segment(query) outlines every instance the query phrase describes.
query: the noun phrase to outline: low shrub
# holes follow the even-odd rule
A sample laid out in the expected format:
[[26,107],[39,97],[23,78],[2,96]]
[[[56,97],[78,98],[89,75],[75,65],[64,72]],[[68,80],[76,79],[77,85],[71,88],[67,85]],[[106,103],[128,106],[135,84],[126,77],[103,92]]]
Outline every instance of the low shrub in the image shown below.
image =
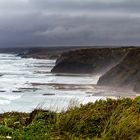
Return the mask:
[[16,140],[56,140],[88,140],[92,139],[99,140],[140,140],[140,97],[138,97],[134,99],[125,98],[116,100],[111,99],[103,100],[96,101],[95,103],[89,103],[86,105],[82,105],[79,107],[75,107],[71,108],[65,112],[57,113],[40,109],[36,109],[32,112],[30,114],[26,113],[18,113],[14,112],[10,113],[5,113],[0,115],[0,139],[5,139],[10,138]]

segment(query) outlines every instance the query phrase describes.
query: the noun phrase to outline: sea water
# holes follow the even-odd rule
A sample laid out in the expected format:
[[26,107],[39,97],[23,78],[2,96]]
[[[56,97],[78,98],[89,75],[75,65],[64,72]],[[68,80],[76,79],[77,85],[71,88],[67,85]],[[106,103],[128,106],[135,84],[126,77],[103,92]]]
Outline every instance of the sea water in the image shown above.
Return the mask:
[[30,58],[22,58],[13,54],[0,54],[0,113],[11,111],[26,112],[30,112],[36,108],[42,108],[51,110],[56,111],[60,111],[65,110],[71,106],[76,105],[85,104],[89,102],[94,102],[100,99],[106,99],[107,95],[114,97],[117,91],[110,91],[98,88],[95,87],[100,76],[101,75],[83,74],[76,75],[72,74],[51,74],[51,70],[55,64],[55,60],[36,59]]

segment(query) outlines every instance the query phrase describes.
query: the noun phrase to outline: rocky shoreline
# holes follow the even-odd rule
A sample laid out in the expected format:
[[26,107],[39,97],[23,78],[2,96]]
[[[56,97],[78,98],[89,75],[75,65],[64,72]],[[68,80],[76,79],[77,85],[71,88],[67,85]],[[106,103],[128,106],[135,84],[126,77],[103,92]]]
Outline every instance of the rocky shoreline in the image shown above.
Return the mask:
[[99,80],[97,85],[100,86],[119,88],[127,88],[128,90],[132,90],[136,92],[140,92],[140,71],[139,73],[140,65],[140,48],[136,47],[129,47],[107,48],[79,48],[81,47],[73,48],[69,47],[67,48],[63,47],[57,48],[53,47],[55,48],[43,48],[15,49],[15,53],[16,53],[18,52],[18,56],[25,58],[47,59],[56,59],[56,63],[51,72],[58,75],[61,74],[85,74],[102,75]]
[[[51,71],[54,74],[58,75],[65,74],[78,75],[83,74],[102,75],[99,80],[97,84],[99,86],[119,88],[125,88],[129,90],[132,90],[136,92],[140,92],[140,71],[139,73],[140,65],[140,48],[136,47],[129,47],[107,48],[91,48],[93,47],[88,48],[76,47],[78,48],[68,47],[61,47],[45,48],[41,47],[43,48],[22,48],[0,49],[1,54],[2,53],[14,53],[23,58],[49,59],[55,59],[57,60],[55,65]],[[40,73],[45,73],[41,71]]]
[[70,73],[77,74],[81,73],[85,74],[89,73],[94,75],[98,74],[102,74],[98,82],[98,86],[102,86],[118,88],[127,88],[128,90],[132,90],[136,92],[140,92],[140,71],[139,73],[140,67],[140,48],[134,47],[122,47],[120,48],[104,48],[96,49],[98,48],[82,49],[76,49],[78,50],[71,51],[64,53],[57,59],[56,64],[52,70],[52,73]]
[[[42,86],[50,86],[57,89],[63,90],[67,89],[71,91],[74,90],[73,94],[75,95],[77,89],[82,89],[77,96],[81,95],[83,90],[87,90],[85,98],[91,98],[92,101],[97,101],[94,103],[89,103],[85,105],[79,105],[76,100],[71,100],[70,104],[67,111],[65,110],[58,113],[51,110],[51,108],[43,110],[44,109],[39,107],[29,113],[20,113],[22,108],[20,107],[20,112],[9,112],[0,114],[0,139],[26,139],[30,140],[35,139],[56,139],[60,140],[65,139],[115,139],[125,140],[128,139],[132,140],[140,138],[140,132],[139,134],[140,126],[140,97],[135,98],[135,93],[129,92],[123,92],[119,91],[117,95],[117,90],[104,90],[108,87],[114,87],[127,86],[130,84],[132,89],[139,90],[139,64],[140,60],[139,55],[139,49],[131,48],[117,49],[117,53],[111,50],[106,51],[110,53],[108,58],[108,54],[103,54],[104,50],[101,49],[101,52],[94,52],[94,57],[97,53],[97,59],[91,61],[91,57],[88,61],[84,61],[85,64],[94,65],[91,63],[96,62],[95,65],[99,65],[98,69],[101,69],[102,72],[106,72],[103,69],[109,66],[110,70],[102,76],[98,82],[99,87],[88,81],[81,86],[83,76],[80,80],[77,80],[79,84],[74,84],[74,79],[71,84],[67,83],[61,84],[57,83],[43,83],[29,82],[34,88],[27,87],[23,87],[18,90],[12,90],[17,94],[22,91],[26,91],[27,98],[22,103],[21,100],[15,104],[19,106],[21,103],[24,107],[26,103],[30,102],[34,103],[39,97],[34,98],[35,94],[31,96],[30,100],[26,100],[29,98],[29,91],[33,92],[37,90]],[[48,87],[46,92],[40,96],[43,100],[44,98],[46,102],[52,101],[51,99],[58,95],[56,94],[58,93],[48,92]],[[113,80],[119,78],[115,85]],[[58,73],[55,75],[63,76],[62,73]],[[60,104],[64,104],[64,100],[58,103]],[[99,96],[106,97],[102,99],[98,98]],[[81,51],[83,55],[85,52],[85,49]],[[115,57],[111,62],[110,60],[114,55]],[[96,74],[95,71],[88,75]],[[55,106],[57,100],[52,104]],[[76,75],[74,73],[68,76]],[[116,98],[110,99],[116,95]],[[83,67],[79,67],[80,71]],[[131,79],[129,83],[127,79]],[[103,84],[105,87],[101,88]],[[60,62],[57,61],[56,65]],[[1,92],[5,92],[2,89]],[[80,76],[78,73],[77,77]],[[22,70],[24,68],[21,66]],[[122,76],[117,76],[120,74]],[[8,108],[11,106],[9,104]],[[109,95],[111,98],[108,98]],[[45,79],[45,75],[43,78]],[[117,82],[120,81],[121,83]]]

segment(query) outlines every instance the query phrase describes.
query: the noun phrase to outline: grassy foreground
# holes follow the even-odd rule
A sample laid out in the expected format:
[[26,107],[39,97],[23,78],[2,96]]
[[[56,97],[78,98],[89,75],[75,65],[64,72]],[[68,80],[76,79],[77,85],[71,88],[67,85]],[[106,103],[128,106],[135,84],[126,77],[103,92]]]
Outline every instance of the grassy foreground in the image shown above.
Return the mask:
[[34,110],[31,114],[23,113],[18,113],[14,112],[1,114],[0,117],[0,139],[3,140],[11,139],[18,140],[91,140],[140,140],[140,96],[135,99],[117,99],[119,100],[107,99],[106,101],[102,100],[97,101],[94,103],[90,103],[86,105],[82,105],[79,107],[74,107],[65,112],[59,113],[52,112],[39,109]]

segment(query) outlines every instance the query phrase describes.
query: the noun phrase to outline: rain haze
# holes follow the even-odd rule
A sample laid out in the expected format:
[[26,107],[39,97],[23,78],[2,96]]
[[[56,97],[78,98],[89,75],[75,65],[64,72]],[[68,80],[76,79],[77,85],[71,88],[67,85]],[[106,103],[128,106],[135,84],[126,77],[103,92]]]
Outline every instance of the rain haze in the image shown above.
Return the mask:
[[116,1],[112,0],[0,0],[0,46],[60,46],[89,45],[140,45],[140,40],[139,38],[140,34],[140,0],[120,0]]

